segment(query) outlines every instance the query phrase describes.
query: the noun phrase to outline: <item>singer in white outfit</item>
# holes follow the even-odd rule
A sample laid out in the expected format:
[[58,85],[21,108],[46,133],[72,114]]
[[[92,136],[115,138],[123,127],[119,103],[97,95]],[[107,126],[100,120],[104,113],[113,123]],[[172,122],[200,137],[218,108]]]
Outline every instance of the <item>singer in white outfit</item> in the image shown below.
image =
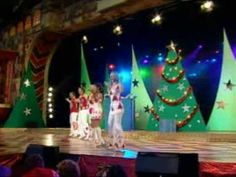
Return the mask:
[[102,131],[100,127],[100,123],[102,118],[103,112],[102,105],[103,99],[103,95],[101,89],[102,88],[98,85],[93,84],[92,86],[91,84],[91,92],[89,98],[89,111],[91,123],[91,138],[97,146],[98,147],[105,145],[105,142],[102,136]]
[[109,146],[111,147],[120,148],[124,148],[124,142],[122,124],[122,119],[124,112],[124,107],[121,98],[122,87],[119,81],[118,75],[116,72],[112,72],[110,75],[109,95],[111,100],[110,106],[110,110],[108,120],[108,129],[110,138],[110,142]]

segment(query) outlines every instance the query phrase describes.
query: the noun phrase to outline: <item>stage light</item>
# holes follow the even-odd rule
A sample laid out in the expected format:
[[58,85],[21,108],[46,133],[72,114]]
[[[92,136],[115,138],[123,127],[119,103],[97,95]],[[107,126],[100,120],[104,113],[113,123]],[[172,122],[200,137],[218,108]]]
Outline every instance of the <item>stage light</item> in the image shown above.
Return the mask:
[[53,95],[50,91],[48,94],[48,97],[52,97]]
[[116,35],[121,35],[123,33],[122,26],[120,25],[116,25],[113,29],[113,33]]
[[155,24],[161,24],[162,18],[160,14],[156,14],[151,20],[152,23]]
[[217,62],[216,61],[216,59],[214,58],[210,61],[213,63]]
[[103,49],[103,46],[100,46],[100,49]]
[[204,47],[202,45],[198,45],[198,48],[201,49]]
[[147,69],[140,69],[140,73],[141,77],[145,78],[146,77],[150,74],[149,73]]
[[158,56],[162,56],[162,53],[158,53]]
[[130,71],[126,71],[124,70],[120,72],[119,75],[119,76],[123,82],[126,82],[130,80],[131,76]]
[[49,114],[49,118],[52,119],[53,118],[53,114]]
[[161,62],[165,59],[161,56],[158,56],[157,59],[160,63]]
[[154,72],[158,75],[159,75],[163,72],[164,68],[164,66],[160,65],[162,66],[157,66],[154,68]]
[[198,75],[196,73],[193,73],[189,74],[189,77],[196,77]]
[[49,87],[48,90],[48,91],[52,92],[53,91],[53,87]]
[[200,64],[202,62],[200,61],[196,62]]
[[208,12],[212,11],[214,6],[214,2],[209,0],[202,3],[204,4],[201,5],[201,9],[206,12]]
[[50,98],[48,98],[47,101],[50,102],[53,100]]
[[84,44],[88,43],[88,39],[86,35],[84,35],[81,40]]
[[53,108],[50,108],[49,107],[48,112],[52,113],[50,112],[53,112]]
[[150,62],[146,59],[144,59],[143,62],[143,64],[148,64]]
[[120,42],[119,43],[118,41],[117,46],[120,47]]
[[108,66],[110,70],[111,70],[115,69],[115,65],[113,64],[109,64],[109,66]]
[[92,50],[97,51],[98,51],[98,48],[95,48]]
[[50,103],[51,104],[48,104],[49,109],[50,108],[54,106]]

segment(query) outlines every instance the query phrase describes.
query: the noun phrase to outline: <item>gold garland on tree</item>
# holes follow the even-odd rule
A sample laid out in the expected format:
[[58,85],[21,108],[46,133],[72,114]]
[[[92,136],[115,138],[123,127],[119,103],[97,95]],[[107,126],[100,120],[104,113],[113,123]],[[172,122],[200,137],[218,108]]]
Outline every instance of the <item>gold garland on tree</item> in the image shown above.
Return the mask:
[[184,75],[185,74],[184,70],[180,70],[179,73],[180,74],[176,77],[173,77],[170,79],[165,76],[164,72],[162,72],[162,75],[161,73],[163,79],[164,79],[169,83],[175,83],[179,81]]
[[166,58],[166,63],[170,65],[174,65],[178,63],[181,58],[182,57],[178,56],[173,60],[168,59],[170,58]]
[[[199,109],[199,108],[198,104],[197,106],[194,106],[193,111],[183,119],[181,120],[183,121],[179,121],[176,123],[176,127],[179,129],[183,127],[188,124],[188,122],[192,119]],[[160,119],[159,115],[158,114],[153,107],[149,109],[149,113],[151,113],[156,120],[159,121]]]
[[189,95],[191,93],[192,89],[191,87],[188,87],[184,93],[181,98],[177,99],[168,99],[163,96],[160,94],[160,90],[157,90],[157,94],[159,98],[160,98],[162,102],[166,103],[166,104],[174,106],[179,104],[183,102]]

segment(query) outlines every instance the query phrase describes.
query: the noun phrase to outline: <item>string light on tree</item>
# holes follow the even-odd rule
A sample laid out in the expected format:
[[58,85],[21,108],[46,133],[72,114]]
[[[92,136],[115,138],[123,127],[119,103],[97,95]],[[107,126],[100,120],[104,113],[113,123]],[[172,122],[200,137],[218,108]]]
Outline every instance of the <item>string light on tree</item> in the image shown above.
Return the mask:
[[52,93],[48,93],[48,97],[52,97],[54,95]]
[[48,90],[48,91],[52,92],[53,91],[53,87],[49,87]]
[[53,90],[55,90],[51,87],[49,87],[48,90],[48,99],[47,97],[48,105],[48,112],[47,110],[48,114],[48,118],[52,119],[54,117],[53,114],[54,109],[52,108],[54,107],[53,100]]

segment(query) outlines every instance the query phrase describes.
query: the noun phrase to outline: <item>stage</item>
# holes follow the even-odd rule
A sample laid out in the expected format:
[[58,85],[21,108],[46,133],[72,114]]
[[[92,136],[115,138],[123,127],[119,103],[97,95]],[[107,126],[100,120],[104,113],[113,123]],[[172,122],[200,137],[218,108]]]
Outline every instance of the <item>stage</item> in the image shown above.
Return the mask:
[[[85,164],[88,163],[88,159],[90,159],[92,164],[94,158],[101,162],[105,161],[110,162],[106,159],[111,159],[116,162],[122,161],[131,163],[132,165],[126,168],[135,168],[135,161],[138,151],[147,151],[183,153],[198,153],[202,173],[205,170],[213,167],[220,171],[216,173],[226,173],[227,170],[234,172],[236,164],[236,132],[223,132],[185,133],[164,133],[141,131],[135,131],[125,132],[126,145],[125,149],[119,151],[114,149],[98,148],[91,142],[68,137],[69,129],[65,128],[60,128],[28,129],[6,129],[2,128],[0,131],[0,156],[10,157],[16,154],[21,154],[25,152],[26,148],[29,144],[40,144],[50,146],[59,146],[61,153],[75,154],[81,156]],[[107,133],[103,133],[106,140]],[[134,171],[133,174],[128,176],[134,176]]]
[[[60,152],[74,154],[105,156],[131,158],[136,158],[137,151],[153,151],[164,152],[187,153],[199,153],[199,161],[224,162],[236,162],[236,132],[229,132],[219,133],[215,132],[209,133],[163,133],[143,131],[135,131],[125,132],[126,146],[124,150],[120,151],[104,148],[97,148],[92,142],[80,140],[77,138],[72,138],[68,137],[69,129],[65,128],[57,128],[49,129],[51,128],[35,129],[8,129],[0,128],[0,155],[6,155],[18,153],[24,153],[26,148],[30,144],[40,144],[50,146],[60,146]],[[103,133],[105,140],[107,135]]]

